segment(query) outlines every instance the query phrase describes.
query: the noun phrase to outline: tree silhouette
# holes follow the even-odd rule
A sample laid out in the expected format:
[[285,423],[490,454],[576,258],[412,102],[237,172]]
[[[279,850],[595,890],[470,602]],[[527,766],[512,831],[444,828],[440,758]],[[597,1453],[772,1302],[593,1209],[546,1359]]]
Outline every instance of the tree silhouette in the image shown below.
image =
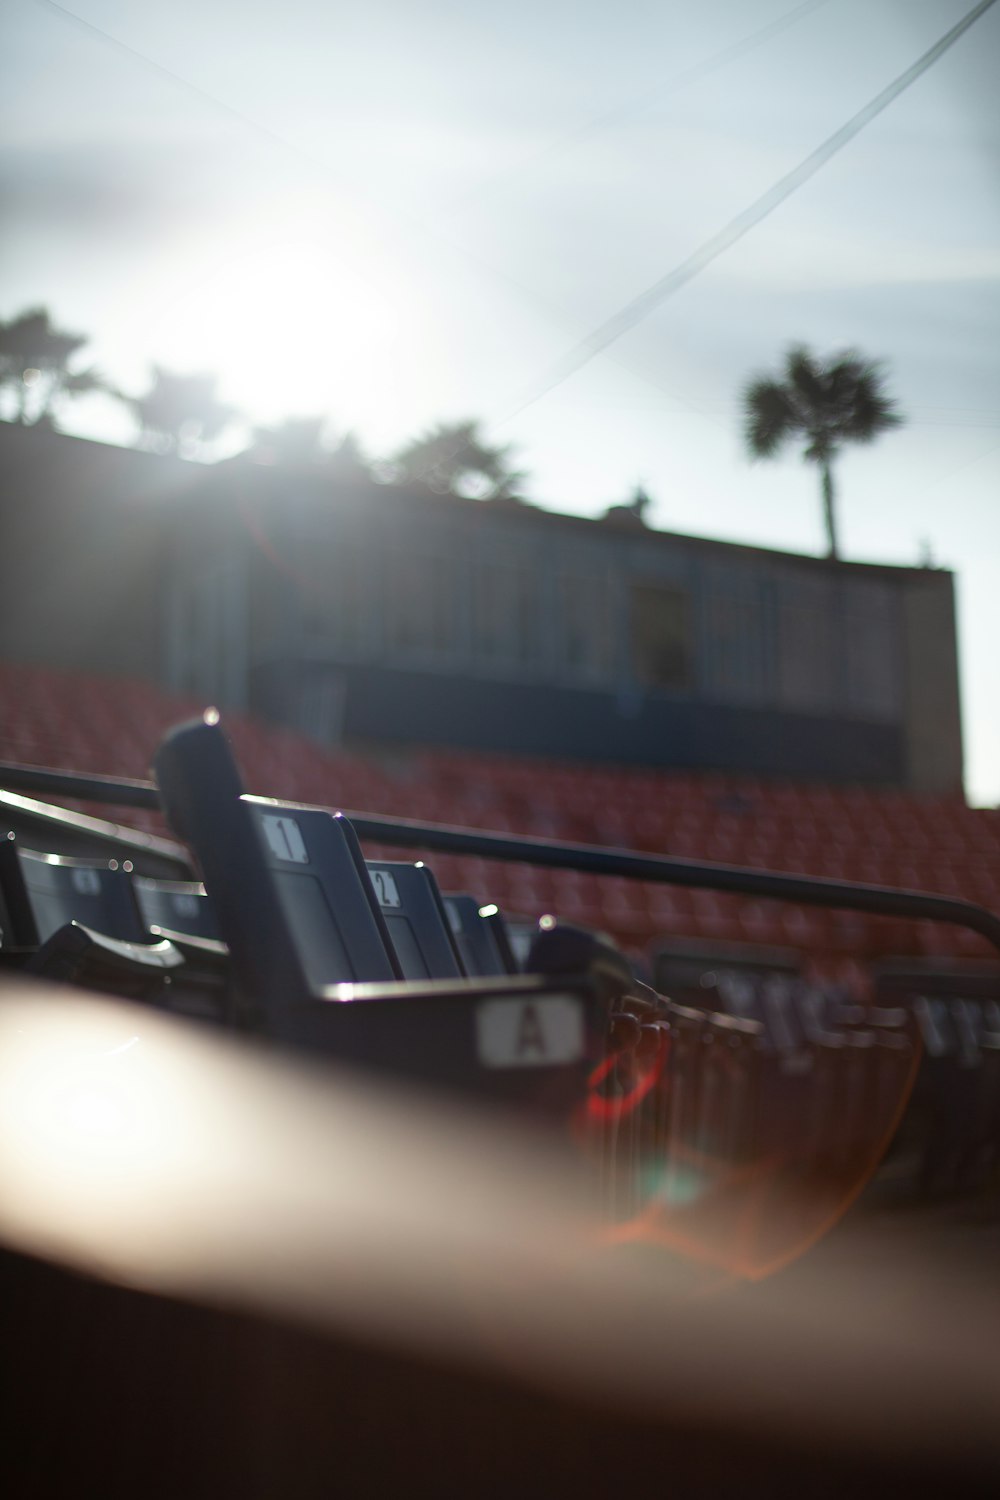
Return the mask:
[[372,480],[371,467],[355,435],[349,431],[345,435],[339,445],[331,452],[329,461],[331,473],[335,474],[338,479],[346,481]]
[[143,396],[129,398],[129,403],[140,424],[142,444],[160,453],[195,452],[216,440],[236,415],[235,409],[218,400],[215,395],[215,377],[208,375],[176,375],[154,366],[150,388]]
[[256,425],[253,432],[253,452],[258,461],[277,465],[288,464],[320,466],[337,478],[347,480],[371,477],[366,459],[353,433],[347,432],[337,444],[329,441],[329,424],[323,415],[300,417],[290,417],[273,426]]
[[329,462],[330,448],[323,442],[323,433],[327,420],[323,415],[290,417],[275,425],[256,425],[253,430],[253,449],[260,460],[271,463],[319,464]]
[[885,393],[880,365],[849,350],[820,361],[805,347],[795,345],[786,352],[783,378],[755,377],[743,390],[745,442],[752,458],[773,457],[786,442],[797,437],[805,442],[803,457],[819,467],[829,557],[839,557],[832,462],[844,442],[869,442],[882,432],[905,421]]
[[88,343],[87,337],[58,330],[53,327],[47,309],[35,307],[20,314],[9,322],[0,324],[0,389],[8,389],[14,393],[16,419],[20,424],[51,423],[62,399],[109,388],[95,369],[70,370],[72,358]]
[[525,474],[510,467],[508,447],[490,447],[481,440],[477,422],[468,420],[452,424],[439,424],[429,432],[409,443],[397,453],[392,466],[401,477],[421,483],[441,493],[454,493],[476,498],[500,498],[513,496]]

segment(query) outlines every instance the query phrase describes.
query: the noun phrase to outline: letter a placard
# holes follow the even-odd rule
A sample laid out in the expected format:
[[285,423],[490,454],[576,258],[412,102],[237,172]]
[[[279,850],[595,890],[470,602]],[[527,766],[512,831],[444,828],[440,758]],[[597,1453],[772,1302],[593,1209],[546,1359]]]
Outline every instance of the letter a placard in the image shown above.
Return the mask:
[[547,1058],[547,1043],[536,1005],[530,1002],[522,1005],[516,1051],[518,1058],[523,1059],[532,1053]]
[[584,1030],[582,1005],[574,996],[557,994],[535,997],[498,999],[480,1002],[476,1014],[477,1048],[479,1059],[485,1066],[497,1068],[524,1068],[562,1065],[578,1061],[584,1053]]

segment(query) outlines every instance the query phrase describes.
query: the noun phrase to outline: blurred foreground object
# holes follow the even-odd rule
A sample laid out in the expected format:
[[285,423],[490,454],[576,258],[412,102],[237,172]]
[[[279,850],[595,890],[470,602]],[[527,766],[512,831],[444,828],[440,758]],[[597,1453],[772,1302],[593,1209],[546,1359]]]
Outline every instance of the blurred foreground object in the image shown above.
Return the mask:
[[21,981],[0,992],[0,1233],[7,1327],[3,1347],[11,1385],[2,1462],[11,1495],[278,1496],[392,1493],[397,1487],[439,1494],[599,1493],[649,1479],[695,1494],[802,1491],[813,1493],[995,1493],[1000,1474],[1000,1295],[973,1282],[858,1244],[826,1271],[820,1258],[798,1267],[786,1298],[780,1283],[693,1296],[685,1264],[661,1253],[614,1250],[604,1240],[575,1165],[541,1137],[337,1071],[277,1058],[143,1009]]

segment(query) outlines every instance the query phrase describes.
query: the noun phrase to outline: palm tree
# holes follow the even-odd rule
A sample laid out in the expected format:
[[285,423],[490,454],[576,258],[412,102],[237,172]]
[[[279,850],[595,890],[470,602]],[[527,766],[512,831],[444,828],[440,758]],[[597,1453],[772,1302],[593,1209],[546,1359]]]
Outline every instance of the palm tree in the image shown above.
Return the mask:
[[160,453],[181,452],[200,452],[218,438],[236,415],[235,409],[215,398],[215,377],[208,375],[176,375],[154,365],[149,390],[142,396],[129,398],[129,403],[140,425],[143,444]]
[[473,498],[509,498],[514,496],[520,482],[526,477],[523,472],[510,468],[509,447],[490,447],[481,439],[478,422],[468,420],[451,424],[440,424],[422,436],[413,440],[397,453],[390,466],[403,478],[421,483],[438,492],[461,494]]
[[325,415],[288,417],[272,426],[254,425],[252,448],[259,462],[320,467],[337,480],[354,481],[371,479],[369,465],[358,440],[352,432],[346,432],[338,442],[333,441],[330,426]]
[[14,392],[16,419],[21,424],[38,423],[51,426],[55,410],[64,398],[110,389],[94,369],[70,370],[70,363],[88,341],[87,336],[68,333],[55,328],[46,309],[39,307],[27,310],[6,323],[0,323],[0,389],[7,388]]
[[330,457],[330,448],[323,439],[328,420],[322,415],[289,417],[274,425],[255,425],[253,432],[253,447],[260,459],[279,464],[326,464]]
[[805,440],[804,458],[819,466],[829,557],[838,557],[832,460],[844,442],[869,442],[882,432],[905,421],[885,393],[880,365],[849,350],[820,361],[804,347],[795,345],[786,352],[783,378],[756,377],[744,388],[745,440],[751,457],[772,457],[789,439],[798,438]]

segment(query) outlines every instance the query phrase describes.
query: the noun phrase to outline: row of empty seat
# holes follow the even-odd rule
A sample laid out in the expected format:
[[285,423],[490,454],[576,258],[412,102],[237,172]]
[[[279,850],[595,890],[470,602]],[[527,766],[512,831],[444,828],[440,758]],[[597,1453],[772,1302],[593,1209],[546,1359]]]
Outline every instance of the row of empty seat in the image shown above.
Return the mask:
[[126,860],[98,863],[26,850],[9,836],[1,845],[3,960],[38,975],[100,988],[258,1033],[263,1039],[509,1103],[538,1114],[566,1116],[583,1099],[589,1073],[601,1055],[607,1028],[603,1005],[584,979],[518,975],[495,908],[481,909],[472,897],[442,898],[431,872],[421,863],[364,861],[352,824],[340,814],[245,795],[223,731],[213,722],[199,721],[167,738],[156,761],[169,818],[199,859],[206,885],[139,878]]
[[[227,722],[249,785],[290,799],[486,829],[636,848],[659,853],[939,892],[1000,909],[1000,812],[967,808],[958,798],[922,798],[888,790],[795,786],[725,775],[576,766],[441,750],[374,756],[323,749],[298,736],[235,715]],[[852,961],[904,954],[981,959],[991,955],[982,938],[956,927],[881,919],[844,912],[824,912],[632,882],[607,882],[566,872],[494,865],[491,880],[497,899],[534,917],[551,908],[604,930],[635,953],[665,936],[794,945],[819,972],[834,973]],[[4,665],[0,670],[0,702],[4,710],[0,755],[9,760],[134,777],[148,775],[149,745],[197,706],[147,685]],[[482,885],[478,862],[451,857],[441,878],[446,884],[471,889]],[[163,823],[152,814],[128,813],[131,823],[163,832]]]
[[[641,985],[622,958],[583,932],[554,923],[505,925],[496,905],[466,894],[443,896],[427,864],[364,857],[349,818],[313,807],[245,794],[223,730],[209,717],[169,734],[155,757],[157,779],[171,825],[192,849],[206,882],[156,880],[135,874],[128,859],[94,862],[31,851],[9,836],[0,846],[2,959],[34,973],[100,988],[259,1033],[276,1041],[554,1115],[568,1125],[583,1111],[583,1142],[595,1161],[613,1214],[627,1218],[655,1205],[674,1213],[697,1178],[696,1200],[731,1194],[732,1174],[748,1162],[792,1181],[821,1174],[840,1191],[874,1169],[902,1116],[922,1046],[932,1061],[929,1111],[933,1118],[952,1052],[938,1039],[963,1024],[962,1067],[989,1054],[973,1111],[957,1109],[972,1126],[957,1135],[952,1122],[925,1143],[925,1161],[946,1140],[945,1161],[992,1167],[997,1154],[999,1021],[994,1009],[941,1011],[940,1003],[861,1009],[848,995],[781,974],[758,983],[725,966],[695,993],[668,999]],[[521,908],[540,887],[519,885],[510,867]],[[710,891],[691,893],[701,908],[719,898]]]

